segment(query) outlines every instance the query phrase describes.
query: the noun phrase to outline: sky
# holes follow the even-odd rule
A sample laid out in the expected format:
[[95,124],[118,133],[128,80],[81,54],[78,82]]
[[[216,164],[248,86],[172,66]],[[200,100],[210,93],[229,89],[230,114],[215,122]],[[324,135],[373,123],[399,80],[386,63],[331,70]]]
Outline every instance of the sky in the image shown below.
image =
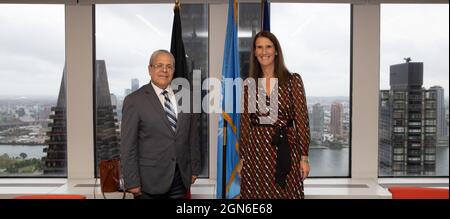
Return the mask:
[[290,71],[299,73],[302,77],[307,96],[349,96],[350,84],[350,4],[325,4],[321,5],[315,4],[273,3],[271,6],[271,30],[277,37],[280,42],[283,52],[285,63]]
[[[350,85],[350,6],[346,4],[312,4],[272,3],[271,8],[271,28],[280,41],[284,54],[287,67],[293,72],[302,74],[307,96],[349,96]],[[11,95],[58,95],[64,61],[64,5],[14,5],[0,4],[0,96]],[[131,78],[138,78],[141,85],[148,83],[149,78],[147,68],[150,52],[160,48],[169,49],[173,15],[173,4],[141,5],[96,5],[96,39],[97,59],[105,59],[111,93],[122,96],[125,88],[131,88]],[[390,4],[381,6],[381,28],[380,89],[389,89],[389,65],[403,63],[405,57],[411,57],[413,62],[424,62],[424,84],[426,88],[437,84],[443,87],[448,98],[449,50],[448,5],[401,5]]]
[[148,83],[150,79],[147,68],[150,56],[152,52],[158,49],[163,49],[170,50],[171,37],[173,17],[173,4],[159,4],[155,5],[100,5],[96,6],[96,39],[97,59],[105,59],[111,93],[114,93],[119,96],[124,96],[124,88],[131,88],[131,78],[138,78],[140,86]]
[[[403,59],[410,56],[413,62],[424,62],[424,87],[429,88],[435,85],[439,85],[445,88],[445,96],[448,97],[449,93],[449,9],[448,4],[444,5],[394,5],[386,4],[381,7],[381,42],[380,87],[383,89],[389,89],[389,66],[393,64],[405,63]],[[402,8],[401,13],[398,13],[398,8]]]

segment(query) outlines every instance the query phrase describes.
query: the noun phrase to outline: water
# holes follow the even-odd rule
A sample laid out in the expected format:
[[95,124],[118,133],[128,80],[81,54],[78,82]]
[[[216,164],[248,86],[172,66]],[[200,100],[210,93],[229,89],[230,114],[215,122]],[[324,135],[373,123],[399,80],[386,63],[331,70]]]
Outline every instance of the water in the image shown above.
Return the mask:
[[27,145],[0,145],[0,156],[4,154],[4,153],[8,154],[9,157],[20,157],[21,152],[22,153],[26,153],[27,155],[26,159],[30,159],[35,158],[40,159],[47,154],[43,152],[44,145],[35,145],[31,146]]
[[436,156],[436,175],[441,176],[449,176],[449,147],[437,147]]
[[[311,148],[309,154],[311,169],[310,176],[317,177],[327,176],[346,177],[350,176],[349,159],[350,152],[349,148],[337,149],[327,149]],[[0,156],[5,153],[12,157],[20,157],[20,153],[27,153],[27,159],[35,158],[40,159],[45,155],[42,149],[46,146],[40,145],[33,146],[21,145],[0,145]],[[435,176],[449,176],[449,147],[437,147],[436,163],[437,161]],[[386,172],[381,175],[386,176],[390,174]]]
[[[349,170],[349,148],[337,149],[328,149],[310,148],[309,157],[310,161],[311,171],[310,176],[316,177],[327,176],[347,177],[350,175]],[[436,170],[433,174],[429,174],[426,176],[449,176],[449,147],[437,147],[436,156]],[[382,169],[380,175],[385,176],[392,176],[392,173],[388,171]]]
[[315,176],[330,176],[347,177],[350,175],[349,168],[349,148],[337,149],[310,148],[309,155],[310,165],[311,169],[310,176],[314,177]]

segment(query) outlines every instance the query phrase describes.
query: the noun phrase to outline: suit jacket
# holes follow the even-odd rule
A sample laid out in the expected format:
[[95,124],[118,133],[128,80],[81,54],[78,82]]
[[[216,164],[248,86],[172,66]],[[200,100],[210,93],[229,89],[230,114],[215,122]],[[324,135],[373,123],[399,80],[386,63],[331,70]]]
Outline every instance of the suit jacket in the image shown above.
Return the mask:
[[162,105],[155,91],[150,83],[149,83],[126,97],[123,104],[123,114],[121,128],[121,168],[124,179],[124,185],[126,189],[140,186],[142,191],[152,194],[161,194],[165,193],[170,189],[174,176],[176,164],[178,164],[182,180],[185,187],[189,190],[191,183],[191,176],[200,174],[200,147],[197,124],[198,114],[178,113],[177,126],[175,133],[171,128]]

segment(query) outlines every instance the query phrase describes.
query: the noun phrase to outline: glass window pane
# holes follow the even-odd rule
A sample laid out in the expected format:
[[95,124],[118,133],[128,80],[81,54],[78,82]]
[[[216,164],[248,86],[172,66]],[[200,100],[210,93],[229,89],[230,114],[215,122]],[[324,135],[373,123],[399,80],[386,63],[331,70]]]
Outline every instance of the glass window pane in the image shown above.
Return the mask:
[[17,176],[24,177],[58,176],[63,177],[67,175],[67,165],[66,154],[67,150],[66,135],[66,121],[65,72],[64,68],[65,56],[65,43],[64,6],[60,5],[20,4],[0,4],[0,127],[0,176]]
[[[400,176],[449,176],[448,114],[449,54],[449,34],[448,23],[449,11],[448,4],[381,4],[381,28],[380,77],[379,146],[379,177]],[[397,149],[398,146],[404,150]]]
[[[151,81],[147,68],[151,53],[159,49],[170,50],[173,16],[173,4],[152,4],[142,5],[130,4],[96,5],[95,23],[96,27],[96,86],[97,90],[96,97],[97,114],[96,129],[96,168],[100,159],[107,159],[119,155],[120,130],[122,115],[122,104],[125,96]],[[208,4],[182,4],[181,10],[182,32],[184,45],[186,50],[188,74],[190,75],[194,72],[200,72],[202,80],[208,77]],[[202,168],[200,177],[208,177],[209,171],[209,130],[208,115],[203,113],[198,125],[201,136],[201,144]]]
[[239,3],[238,10],[238,39],[239,47],[240,69],[240,73],[242,78],[244,79],[248,77],[250,63],[249,58],[251,54],[252,42],[254,36],[261,30],[260,7],[260,3]]
[[350,101],[349,97],[350,77],[350,4],[313,4],[291,3],[271,3],[271,30],[278,38],[282,47],[286,64],[290,72],[297,72],[302,76],[307,97],[311,135],[312,139],[310,147],[311,176],[342,176],[346,177],[350,175],[349,161],[350,149],[349,141],[350,119]]

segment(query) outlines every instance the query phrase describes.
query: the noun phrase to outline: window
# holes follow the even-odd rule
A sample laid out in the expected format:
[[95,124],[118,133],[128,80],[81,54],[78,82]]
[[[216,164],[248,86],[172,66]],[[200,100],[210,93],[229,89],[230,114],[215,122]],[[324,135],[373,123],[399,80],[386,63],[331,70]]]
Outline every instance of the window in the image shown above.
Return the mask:
[[436,111],[432,110],[428,111],[426,111],[425,116],[425,118],[429,119],[429,118],[433,119],[431,118],[436,118]]
[[403,127],[394,127],[394,132],[401,133],[405,131],[405,128]]
[[427,132],[436,132],[436,127],[426,127],[425,130]]
[[407,131],[410,133],[420,133],[423,131],[420,129],[415,129],[411,128]]
[[406,103],[404,102],[395,102],[394,104],[394,108],[397,109],[404,109],[406,107]]
[[404,118],[405,115],[404,114],[406,113],[402,112],[394,112],[392,116],[393,119],[400,119]]
[[408,125],[411,126],[421,126],[421,122],[408,122]]
[[430,126],[435,126],[437,124],[436,121],[437,120],[425,120],[425,125]]
[[[147,66],[151,55],[155,50],[162,49],[170,50],[173,16],[173,4],[159,4],[137,5],[132,4],[108,5],[96,5],[95,17],[96,63],[96,104],[97,108],[96,113],[96,167],[100,159],[108,159],[119,154],[120,132],[122,104],[125,97],[150,81]],[[181,12],[182,32],[187,59],[188,73],[199,72],[203,81],[208,75],[208,4],[187,4],[182,3]],[[202,168],[200,177],[209,177],[209,130],[208,115],[203,112],[199,127],[201,138],[201,154]]]
[[436,109],[437,105],[436,106],[436,102],[426,102],[425,108],[428,109]]
[[44,5],[36,4],[30,5],[0,4],[0,79],[0,177],[5,176],[31,177],[52,176],[63,177],[67,175],[67,162],[66,158],[67,146],[66,140],[65,69],[64,9],[64,5]]
[[394,161],[403,161],[404,160],[403,155],[394,155],[393,158]]
[[253,37],[261,30],[260,3],[239,3],[238,10],[238,23],[238,34],[239,52],[241,76],[244,79],[248,77],[249,69],[249,58],[251,53]]
[[[449,55],[448,4],[381,4],[381,21],[380,82],[380,94],[386,94],[388,90],[394,96],[386,97],[382,101],[401,99],[407,100],[408,104],[401,107],[397,105],[392,106],[397,110],[392,115],[384,113],[380,110],[380,135],[379,143],[380,159],[379,172],[379,176],[448,176],[449,172],[448,115],[448,93],[449,75],[448,61]],[[382,138],[382,136],[391,136],[392,126],[398,118],[404,118],[407,130],[405,147],[415,148],[405,155],[406,162],[402,162],[394,156],[391,161],[391,154],[386,154],[394,144],[394,139]],[[391,106],[381,105],[385,110]]]
[[[289,3],[271,3],[271,32],[275,34],[279,40],[283,51],[286,64],[289,70],[301,74],[304,83],[308,106],[311,132],[310,161],[313,168],[310,176],[350,176],[349,162],[350,146],[349,142],[350,124],[350,103],[349,99],[350,77],[350,6],[343,4],[311,4]],[[260,3],[239,3],[239,43],[241,74],[244,79],[248,76],[249,64],[248,62],[252,46],[252,39],[260,29]],[[325,58],[331,63],[326,65],[322,63]],[[330,36],[335,39],[332,43],[328,40]],[[313,121],[314,117],[318,121]]]
[[402,148],[394,148],[394,154],[403,154],[404,153],[404,149]]
[[394,92],[394,99],[397,100],[405,100],[406,98],[406,92],[400,92],[396,91],[398,92]]
[[[287,68],[292,72],[300,73],[304,83],[308,107],[310,114],[310,127],[312,139],[310,147],[310,160],[312,168],[310,176],[345,177],[350,175],[349,161],[350,153],[350,97],[350,4],[315,4],[293,3],[271,3],[271,30],[278,38],[282,47]],[[317,127],[311,127],[313,123],[323,128],[317,131]]]

